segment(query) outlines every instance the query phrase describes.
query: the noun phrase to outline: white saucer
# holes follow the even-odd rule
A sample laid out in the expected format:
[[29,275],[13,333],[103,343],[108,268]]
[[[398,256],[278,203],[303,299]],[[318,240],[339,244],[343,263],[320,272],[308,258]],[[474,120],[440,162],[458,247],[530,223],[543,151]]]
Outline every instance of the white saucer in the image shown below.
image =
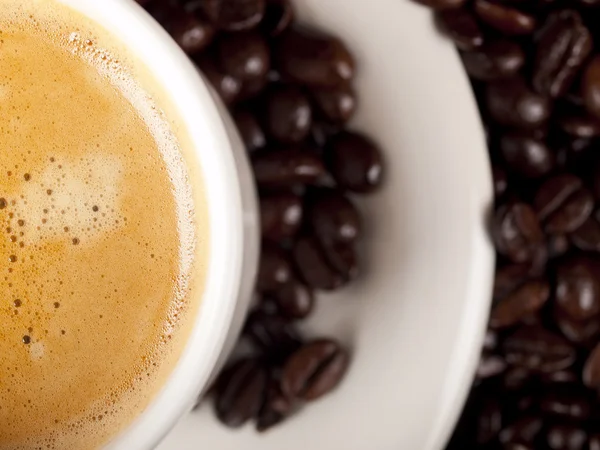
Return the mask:
[[297,0],[300,17],[344,38],[359,60],[360,111],[355,126],[378,139],[387,156],[387,184],[383,191],[361,203],[368,223],[363,278],[343,293],[320,298],[318,311],[309,326],[313,334],[336,334],[355,351],[349,375],[336,393],[312,405],[280,427],[261,435],[250,427],[234,432],[219,425],[208,407],[185,418],[158,449],[163,450],[440,450],[451,431],[469,386],[482,339],[491,293],[494,254],[485,234],[485,215],[493,198],[485,142],[471,90],[454,49],[434,32],[429,12],[407,0]]

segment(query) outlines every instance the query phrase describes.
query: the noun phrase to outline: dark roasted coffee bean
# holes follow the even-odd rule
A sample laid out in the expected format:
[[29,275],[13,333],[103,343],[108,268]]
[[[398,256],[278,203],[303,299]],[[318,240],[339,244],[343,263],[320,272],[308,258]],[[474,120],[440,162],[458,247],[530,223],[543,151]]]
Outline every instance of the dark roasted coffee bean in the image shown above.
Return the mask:
[[547,242],[548,258],[551,259],[557,258],[563,255],[568,252],[570,248],[570,244],[569,240],[565,235],[559,234],[555,234],[547,237]]
[[594,217],[590,217],[577,229],[570,234],[570,239],[574,246],[583,251],[600,252],[600,224]]
[[571,174],[561,174],[548,179],[538,190],[535,196],[534,205],[539,217],[547,232],[560,234],[574,231],[584,223],[591,214],[594,206],[593,196],[587,189],[583,188],[582,180]]
[[484,354],[480,359],[477,369],[476,374],[477,378],[482,379],[492,378],[501,374],[505,371],[506,367],[506,363],[503,358],[497,355],[488,355]]
[[258,348],[262,350],[267,358],[275,362],[282,362],[300,347],[302,342],[298,332],[294,327],[291,322],[279,316],[267,314],[261,311],[251,313],[247,320],[244,329],[244,333],[251,338]]
[[518,366],[529,370],[543,372],[552,372],[564,369],[569,367],[574,363],[576,355],[574,348],[564,339],[558,335],[546,330],[539,326],[523,326],[507,337],[503,344],[503,349],[506,360],[509,364]]
[[309,209],[309,218],[314,234],[321,243],[336,242],[354,242],[361,236],[362,230],[362,219],[357,209],[351,201],[345,196],[337,191],[329,190],[318,190],[314,196]]
[[329,340],[318,340],[306,345],[292,355],[285,363],[281,377],[281,390],[289,398],[296,398],[310,401],[315,400],[327,394],[337,387],[347,371],[349,360],[348,354],[337,342]]
[[261,196],[260,204],[261,231],[263,238],[275,241],[279,241],[291,238],[296,234],[302,222],[303,216],[303,206],[301,197],[291,193],[280,193]]
[[264,79],[270,68],[270,52],[267,41],[258,32],[252,31],[247,32],[226,34],[221,37],[216,44],[219,57],[219,63],[221,68],[227,73],[244,82]]
[[354,243],[350,242],[333,242],[329,241],[321,243],[322,252],[327,262],[337,273],[341,275],[345,282],[346,282],[356,279],[359,273],[358,259]]
[[231,104],[237,99],[241,91],[242,86],[241,81],[229,74],[224,73],[216,64],[212,57],[205,55],[197,60],[198,67],[219,96],[225,104]]
[[497,303],[492,311],[490,319],[490,326],[497,328],[509,327],[518,323],[526,317],[531,316],[539,311],[549,298],[550,290],[549,284],[545,281],[539,280],[535,280],[526,283],[508,295]]
[[257,289],[268,292],[277,290],[292,280],[292,271],[287,254],[276,245],[263,242],[257,279]]
[[590,438],[589,445],[589,450],[600,450],[600,434],[595,434]]
[[265,153],[256,156],[253,161],[254,176],[259,185],[267,187],[288,186],[296,184],[314,184],[326,174],[323,163],[318,155],[310,149],[298,148],[289,148],[289,149]]
[[326,120],[337,123],[345,123],[351,119],[356,110],[357,101],[356,94],[352,86],[345,84],[341,84],[333,88],[316,89],[312,90],[312,96],[317,109]]
[[543,395],[540,401],[540,409],[542,413],[549,415],[557,416],[577,420],[584,420],[588,419],[591,413],[592,404],[588,394],[581,389],[574,388],[571,386],[553,386],[548,392]]
[[540,417],[532,416],[525,416],[518,419],[503,429],[499,434],[499,440],[503,445],[516,443],[529,444],[533,444],[542,429],[543,423],[542,419]]
[[543,235],[538,220],[534,211],[530,206],[523,203],[511,203],[502,206],[497,210],[492,223],[492,234],[497,250],[514,262],[519,263],[531,261],[533,260],[543,240]]
[[493,169],[494,194],[497,199],[503,196],[507,192],[508,182],[506,172],[501,168],[497,166],[494,166]]
[[555,162],[555,157],[553,153],[544,142],[538,139],[533,133],[515,131],[506,133],[500,138],[499,146],[508,167],[515,173],[523,177],[530,178],[535,178],[540,177],[548,173],[554,168]]
[[600,320],[598,317],[594,317],[584,320],[576,320],[567,315],[559,308],[555,308],[554,316],[554,320],[560,331],[568,340],[578,345],[588,348],[592,347],[600,335]]
[[481,407],[477,419],[477,431],[476,442],[481,445],[486,444],[496,438],[502,427],[502,408],[499,402],[493,398],[487,398]]
[[462,57],[463,63],[469,75],[473,78],[486,81],[496,80],[513,76],[523,67],[525,60],[525,54],[521,47],[517,43],[507,40],[497,40],[488,42],[480,48],[473,51],[462,53]]
[[265,393],[267,378],[266,371],[257,360],[244,360],[237,363],[222,374],[217,382],[215,405],[217,416],[222,423],[230,427],[239,427],[252,418],[257,416],[262,405]]
[[482,21],[506,35],[520,35],[529,34],[533,32],[536,26],[536,18],[519,10],[500,3],[496,3],[486,0],[475,0],[474,7],[477,14]]
[[558,119],[558,123],[562,130],[571,135],[577,138],[592,138],[600,136],[600,120],[586,113],[579,112],[574,114],[565,114]]
[[266,431],[274,426],[279,424],[292,412],[293,406],[292,401],[284,396],[280,389],[279,382],[272,378],[267,385],[266,397],[257,419],[257,431],[262,432]]
[[501,447],[505,450],[535,450],[534,447],[518,443],[511,443]]
[[579,381],[579,377],[576,373],[571,370],[567,369],[568,370],[557,371],[557,372],[541,374],[540,379],[542,382],[550,385],[559,384],[574,384]]
[[330,140],[325,152],[325,158],[331,173],[340,187],[358,193],[369,193],[381,186],[383,178],[383,162],[381,152],[374,142],[362,134],[351,132],[342,132]]
[[266,129],[272,138],[282,143],[297,143],[303,140],[308,136],[312,122],[312,111],[309,99],[299,88],[292,86],[280,86],[269,91],[265,101],[265,125]]
[[459,8],[465,4],[467,0],[414,0],[415,2],[426,6],[431,8],[440,10],[445,9]]
[[169,24],[169,31],[173,38],[186,53],[191,54],[195,54],[207,48],[214,38],[215,32],[213,25],[202,19],[190,13],[184,13],[182,12]]
[[596,389],[600,388],[600,345],[599,343],[589,355],[585,364],[582,375],[583,381],[588,388]]
[[215,25],[224,30],[235,31],[246,30],[254,27],[260,23],[264,16],[266,7],[266,0],[204,0],[199,4],[202,11]]
[[491,83],[486,87],[485,102],[490,115],[493,120],[499,124],[518,128],[529,129],[536,128],[545,124],[551,113],[551,103],[547,98],[535,93],[527,87],[523,79],[516,77]]
[[533,85],[537,92],[552,97],[560,97],[566,94],[575,78],[591,51],[593,46],[592,38],[588,30],[583,23],[579,14],[573,10],[562,10],[549,16],[537,40],[537,49],[533,74]]
[[459,9],[450,9],[442,10],[436,13],[436,21],[441,32],[450,38],[461,51],[470,51],[482,46],[484,42],[484,37],[476,18],[472,12],[466,9],[461,8]]
[[280,314],[289,319],[301,319],[305,318],[312,312],[314,304],[314,294],[308,287],[297,281],[295,281],[287,284],[277,291],[272,294]]
[[235,121],[237,129],[248,152],[252,153],[265,147],[267,143],[266,135],[254,113],[247,108],[243,108],[241,109],[236,109],[233,113],[233,117]]
[[556,275],[556,284],[555,297],[556,305],[562,313],[566,314],[572,319],[579,321],[587,320],[600,313],[600,285],[598,281],[598,263],[590,259],[583,256],[576,256],[560,263],[557,268]]
[[548,450],[583,450],[587,443],[587,432],[581,427],[568,424],[552,424],[545,431],[545,440]]
[[497,349],[499,341],[498,331],[490,328],[488,328],[485,335],[483,347],[484,351],[493,352]]
[[342,286],[344,282],[342,276],[331,267],[327,261],[319,244],[315,238],[309,237],[302,237],[296,243],[293,250],[295,265],[303,280],[309,287],[319,290],[334,290]]
[[301,27],[296,27],[283,34],[275,46],[275,57],[278,68],[283,76],[301,84],[317,87],[333,87],[349,81],[354,77],[355,69],[355,63],[351,54],[343,43],[336,38]]
[[509,391],[518,391],[526,389],[531,382],[533,377],[533,375],[531,371],[522,367],[508,367],[503,378],[503,388]]
[[291,0],[267,0],[265,16],[261,24],[261,28],[264,33],[272,37],[276,37],[282,34],[289,27],[293,20],[294,16],[293,6],[292,5]]
[[582,94],[586,108],[592,115],[599,119],[600,119],[600,56],[595,56],[588,65],[583,74],[581,85]]

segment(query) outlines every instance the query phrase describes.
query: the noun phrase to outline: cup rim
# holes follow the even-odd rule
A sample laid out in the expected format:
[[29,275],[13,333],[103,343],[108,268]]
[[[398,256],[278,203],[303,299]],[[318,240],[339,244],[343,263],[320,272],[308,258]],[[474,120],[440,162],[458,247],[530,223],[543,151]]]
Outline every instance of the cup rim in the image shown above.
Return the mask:
[[209,381],[212,370],[217,363],[234,318],[243,271],[243,257],[245,245],[242,188],[232,149],[233,145],[226,125],[208,87],[188,57],[157,22],[135,0],[58,0],[104,28],[135,55],[146,67],[167,96],[185,128],[192,143],[193,154],[199,164],[204,183],[209,225],[209,257],[206,266],[206,282],[194,324],[184,350],[164,385],[144,412],[108,443],[105,448],[111,450],[151,449],[159,443],[173,427],[181,416],[192,408],[198,394]]

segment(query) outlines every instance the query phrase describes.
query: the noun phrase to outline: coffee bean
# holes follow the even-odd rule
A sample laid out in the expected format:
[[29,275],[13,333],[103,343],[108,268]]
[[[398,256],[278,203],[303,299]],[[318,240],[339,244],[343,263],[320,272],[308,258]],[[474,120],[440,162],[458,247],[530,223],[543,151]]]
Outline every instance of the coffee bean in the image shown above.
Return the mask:
[[600,119],[600,56],[596,56],[590,62],[584,72],[581,85],[582,94],[586,108],[595,117]]
[[241,91],[242,85],[241,81],[229,74],[224,73],[217,65],[212,57],[208,55],[203,55],[196,60],[198,67],[224,103],[229,104],[233,103],[238,98]]
[[248,153],[253,153],[258,150],[262,149],[266,146],[267,142],[266,136],[258,120],[252,111],[247,108],[237,108],[233,113],[233,117],[238,131]]
[[501,125],[525,129],[530,129],[539,127],[545,124],[551,113],[551,103],[547,98],[536,93],[529,89],[523,79],[519,77],[508,79],[491,83],[486,86],[485,101],[490,117],[496,122]]
[[585,364],[582,375],[583,381],[587,387],[594,389],[600,388],[600,344],[598,344],[589,355]]
[[341,41],[331,36],[301,27],[295,27],[282,35],[275,47],[275,59],[282,76],[301,84],[317,87],[333,87],[349,81],[354,77],[355,69],[355,63],[352,55]]
[[595,434],[590,438],[589,445],[589,450],[600,450],[600,434]]
[[207,48],[213,40],[215,33],[214,26],[201,18],[189,13],[180,12],[171,23],[169,31],[173,38],[186,53],[191,54],[197,53]]
[[592,38],[588,30],[583,23],[579,14],[573,10],[561,10],[549,16],[537,39],[537,50],[534,67],[533,78],[533,84],[536,90],[541,94],[553,97],[559,97],[566,94],[580,69],[583,65],[591,51],[593,46]]
[[503,157],[508,167],[515,173],[523,177],[530,178],[537,178],[549,173],[555,167],[555,157],[553,153],[542,140],[538,139],[532,132],[514,131],[505,133],[500,140],[499,146]]
[[480,359],[476,372],[476,377],[480,379],[492,378],[501,374],[504,372],[507,366],[503,358],[497,355],[488,355],[484,354]]
[[280,86],[269,91],[265,101],[265,128],[272,138],[282,143],[298,143],[305,139],[309,134],[312,122],[312,110],[309,99],[299,88],[290,86]]
[[501,197],[506,193],[508,185],[508,181],[507,176],[505,170],[497,166],[494,166],[493,169],[494,194],[497,199]]
[[292,270],[286,253],[276,245],[263,242],[261,252],[260,263],[257,278],[257,289],[268,292],[272,291],[276,291],[292,280]]
[[587,443],[587,434],[585,430],[580,427],[568,424],[553,424],[548,427],[545,432],[545,439],[548,450],[583,450]]
[[345,123],[349,121],[355,113],[357,104],[356,94],[351,85],[341,84],[333,88],[321,89],[317,88],[312,90],[312,97],[319,112],[326,120],[337,123]]
[[296,243],[293,250],[294,259],[296,267],[304,282],[310,287],[314,289],[327,291],[334,290],[344,285],[344,278],[330,266],[320,246],[315,238],[309,237],[301,237]]
[[306,345],[291,356],[287,361],[284,366],[281,378],[281,391],[289,398],[296,398],[310,401],[315,400],[327,394],[337,387],[347,371],[349,360],[348,354],[337,342],[329,340],[318,340]]
[[348,282],[357,278],[359,272],[358,259],[355,246],[352,242],[338,242],[329,241],[321,243],[322,254],[329,265],[343,278],[344,282]]
[[508,336],[504,342],[503,347],[504,356],[509,364],[518,366],[529,370],[543,372],[552,372],[564,369],[569,367],[574,363],[576,355],[574,348],[564,339],[558,335],[546,330],[539,326],[522,326],[517,330]]
[[263,353],[268,360],[278,363],[282,362],[302,345],[302,340],[297,330],[291,322],[280,316],[268,314],[262,311],[256,311],[249,315],[244,328],[244,332]]
[[261,196],[260,205],[261,231],[263,238],[275,241],[279,241],[289,239],[295,236],[302,222],[303,216],[303,206],[301,197],[292,193],[279,193]]
[[529,34],[533,32],[536,26],[536,19],[531,15],[522,12],[517,9],[508,6],[504,4],[496,3],[485,0],[475,0],[474,7],[477,14],[482,21],[506,35],[520,35]]
[[565,254],[569,251],[570,247],[570,242],[566,235],[562,234],[554,234],[547,237],[548,258],[551,259],[557,258]]
[[538,435],[542,430],[543,422],[540,417],[532,416],[524,416],[504,428],[499,434],[499,440],[503,445],[516,443],[529,444],[533,444]]
[[458,8],[462,6],[466,3],[466,0],[413,0],[418,3],[431,8],[439,10],[447,9]]
[[321,159],[316,153],[309,149],[303,148],[290,148],[281,150],[258,154],[253,159],[253,166],[255,178],[259,185],[267,187],[287,186],[297,184],[314,184],[325,175],[325,168]]
[[553,177],[544,182],[535,195],[534,204],[537,213],[546,231],[550,233],[568,233],[574,231],[584,223],[591,214],[594,206],[593,198],[590,192],[584,188],[581,179],[571,174],[561,174]]
[[442,10],[436,13],[436,22],[441,32],[451,39],[460,50],[465,51],[470,51],[482,46],[484,42],[484,36],[473,13],[463,7],[456,9],[448,9]]
[[258,25],[264,17],[266,6],[266,0],[204,0],[200,4],[203,13],[217,26],[222,29],[230,31],[238,31],[250,29]]
[[267,41],[258,32],[252,31],[247,32],[233,33],[222,36],[217,43],[217,49],[220,67],[228,74],[243,82],[258,80],[264,79],[270,67],[270,52]]
[[292,402],[282,394],[278,381],[272,377],[267,386],[266,398],[258,416],[256,428],[260,432],[266,431],[274,426],[279,424],[292,412],[293,406]]
[[338,242],[346,243],[350,242],[354,242],[362,235],[362,220],[357,209],[351,201],[341,193],[331,190],[320,190],[315,192],[309,208],[309,218],[314,234],[321,243]]
[[279,313],[283,316],[290,319],[301,319],[305,318],[312,312],[315,300],[313,292],[306,286],[298,281],[295,281],[287,284],[272,294],[277,305]]
[[576,112],[562,115],[557,122],[563,131],[577,138],[592,138],[600,136],[600,120],[584,112]]
[[525,63],[525,54],[520,45],[512,41],[506,40],[497,40],[488,42],[478,49],[468,52],[463,52],[461,56],[465,68],[470,76],[475,79],[488,81],[508,78],[518,73]]
[[325,158],[331,173],[340,187],[358,193],[370,193],[381,186],[383,178],[383,162],[380,150],[372,141],[362,134],[350,132],[344,132],[335,136],[329,143],[325,152]]
[[262,31],[267,35],[274,37],[281,35],[292,23],[294,16],[293,6],[290,0],[267,0],[265,16],[261,24]]
[[587,320],[600,313],[600,285],[597,280],[598,269],[600,268],[597,262],[583,256],[575,256],[559,264],[556,273],[556,282],[555,297],[556,305],[562,313],[568,315],[571,319],[579,321]]
[[476,442],[481,445],[486,444],[494,439],[500,431],[502,427],[502,409],[500,404],[497,399],[489,398],[484,401],[484,405],[480,409],[477,421],[477,431]]
[[574,246],[583,251],[600,252],[600,224],[594,217],[590,217],[578,228],[570,234],[570,239]]
[[540,410],[545,414],[577,420],[586,420],[590,417],[592,405],[587,393],[570,386],[553,386],[551,390],[544,394],[540,402]]
[[545,281],[538,280],[527,282],[519,288],[502,299],[492,310],[490,321],[490,326],[497,328],[502,328],[515,325],[523,319],[534,314],[539,311],[549,298],[550,290],[550,285]]
[[267,378],[266,371],[257,360],[241,360],[223,373],[217,382],[215,407],[217,416],[222,423],[230,427],[236,428],[241,426],[250,419],[257,416],[264,398]]
[[597,316],[589,319],[579,320],[574,319],[563,313],[560,308],[555,308],[554,319],[559,330],[567,339],[573,343],[590,349],[600,336],[600,321]]
[[494,217],[492,224],[492,234],[496,248],[499,252],[507,257],[512,261],[516,263],[528,262],[533,260],[543,240],[543,235],[538,220],[534,211],[530,206],[523,203],[511,202],[499,207]]

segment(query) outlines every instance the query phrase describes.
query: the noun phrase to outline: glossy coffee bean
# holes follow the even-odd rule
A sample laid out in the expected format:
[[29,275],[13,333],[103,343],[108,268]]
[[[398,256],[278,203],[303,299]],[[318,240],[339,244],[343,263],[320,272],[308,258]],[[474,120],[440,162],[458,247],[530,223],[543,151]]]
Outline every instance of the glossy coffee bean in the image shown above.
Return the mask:
[[266,239],[274,241],[279,241],[292,238],[298,231],[302,222],[303,216],[303,205],[301,197],[292,193],[280,193],[261,196],[260,203],[261,235]]
[[344,44],[337,38],[302,27],[294,27],[282,35],[275,46],[275,58],[277,66],[283,77],[304,85],[316,87],[334,87],[340,84],[348,82],[354,77],[355,69],[354,58]]
[[492,235],[497,251],[516,263],[528,262],[533,260],[543,240],[543,234],[535,212],[529,205],[523,203],[511,202],[499,207],[494,216],[492,223]]
[[520,45],[510,40],[497,40],[488,42],[476,50],[462,53],[462,60],[467,72],[472,78],[485,81],[497,80],[510,77],[518,73],[525,63],[525,54]]
[[252,153],[265,147],[267,143],[267,139],[264,130],[253,112],[248,108],[238,108],[233,113],[233,117],[238,131],[248,153]]
[[281,143],[298,143],[305,139],[309,134],[312,123],[312,110],[310,102],[307,96],[303,91],[296,87],[290,86],[280,86],[270,90],[267,94],[265,101],[265,116],[264,121],[266,130],[272,138]]
[[267,0],[265,15],[261,25],[262,30],[267,36],[276,37],[282,34],[292,24],[294,16],[294,12],[291,0]]
[[559,125],[564,132],[576,138],[594,138],[600,136],[600,120],[586,113],[579,112],[577,113],[573,113],[562,115],[558,120]]
[[502,3],[497,3],[486,0],[475,0],[474,8],[480,19],[488,25],[507,35],[523,35],[533,33],[537,23],[536,18],[517,9]]
[[590,438],[589,445],[589,450],[600,450],[600,434],[595,434]]
[[204,55],[197,59],[197,64],[200,70],[225,104],[231,104],[237,99],[241,91],[242,85],[241,81],[229,74],[227,74],[220,69],[211,56],[207,55]]
[[588,387],[594,389],[600,388],[600,344],[598,344],[589,355],[586,361],[583,371],[582,376],[584,384]]
[[266,371],[257,360],[241,360],[223,373],[217,382],[217,388],[215,406],[217,416],[222,423],[232,428],[236,428],[241,426],[250,419],[257,416],[261,407],[265,393],[267,378]]
[[600,224],[594,217],[590,217],[577,229],[570,234],[570,240],[574,246],[583,251],[594,252],[600,252]]
[[325,159],[331,173],[340,188],[359,193],[369,193],[379,188],[383,180],[383,162],[381,153],[376,144],[364,135],[352,132],[343,132],[332,138],[325,150]]
[[575,256],[567,260],[559,262],[556,273],[555,303],[562,313],[568,315],[572,320],[582,321],[590,319],[600,313],[600,285],[598,279],[598,271],[599,267],[597,262],[584,256]]
[[544,125],[548,119],[551,113],[551,102],[545,97],[533,92],[526,84],[522,78],[516,77],[491,83],[486,86],[485,99],[486,106],[492,120],[501,125],[518,128],[527,129],[533,129]]
[[543,422],[541,418],[536,416],[525,416],[518,419],[504,428],[499,434],[499,440],[503,445],[516,443],[527,444],[533,444],[539,434],[542,430]]
[[458,9],[450,9],[442,10],[436,13],[436,22],[441,32],[451,39],[460,50],[465,51],[470,51],[482,46],[484,42],[484,36],[475,16],[472,12],[464,8]]
[[594,206],[593,198],[590,192],[584,188],[581,179],[571,174],[561,174],[551,178],[542,184],[535,195],[534,204],[537,213],[544,226],[545,232],[561,234],[574,231],[584,223],[591,214]]
[[279,424],[292,412],[293,406],[292,401],[284,396],[280,389],[279,382],[272,377],[267,386],[266,393],[266,397],[263,405],[258,415],[256,427],[257,431],[262,432],[266,431],[274,426]]
[[336,191],[330,190],[320,190],[315,192],[314,196],[311,200],[308,215],[309,220],[313,231],[318,240],[322,243],[337,242],[347,243],[356,241],[362,235],[362,219],[357,209],[349,198]]
[[476,372],[476,377],[480,379],[485,379],[495,377],[503,373],[506,369],[507,365],[504,359],[497,355],[488,355],[484,354],[480,359]]
[[318,112],[325,120],[340,124],[348,122],[353,116],[356,110],[357,102],[356,94],[352,86],[345,84],[341,84],[333,88],[323,89],[316,89],[312,90],[312,97]]
[[548,252],[548,258],[551,259],[557,258],[567,253],[571,247],[569,239],[566,235],[562,234],[552,234],[547,237],[547,242],[546,244]]
[[322,253],[329,266],[335,270],[342,278],[346,282],[356,279],[359,274],[359,267],[358,258],[355,245],[351,242],[338,242],[326,241],[321,244]]
[[466,3],[466,0],[413,0],[418,3],[431,8],[439,10],[447,9],[458,8],[462,6]]
[[569,367],[574,363],[576,355],[574,348],[562,337],[547,330],[539,326],[521,326],[520,328],[508,336],[503,344],[503,351],[507,362],[512,365],[522,367],[528,370],[543,372],[552,372],[564,369]]
[[272,293],[279,312],[283,316],[290,319],[303,319],[310,315],[313,309],[315,301],[314,295],[311,289],[298,281],[294,281],[287,284],[277,291]]
[[261,311],[257,311],[250,314],[246,322],[244,329],[244,334],[248,336],[257,347],[261,349],[266,358],[273,362],[279,363],[283,361],[299,348],[302,344],[301,338],[298,332],[292,323],[286,319],[280,316],[265,313]]
[[503,134],[499,143],[500,150],[508,168],[513,172],[525,178],[536,178],[547,174],[555,167],[555,155],[546,144],[531,132],[514,131]]
[[506,193],[508,186],[508,181],[506,171],[498,166],[493,166],[493,174],[494,194],[497,199],[501,197]]
[[587,66],[582,77],[581,88],[585,106],[589,112],[591,114],[600,120],[600,56],[595,56]]
[[593,347],[600,336],[600,321],[596,316],[589,319],[581,320],[574,319],[567,315],[559,308],[555,308],[554,316],[554,320],[561,333],[571,342],[588,349]]
[[587,432],[581,427],[568,424],[552,424],[545,431],[545,440],[548,450],[583,450],[586,448],[587,440]]
[[216,44],[220,67],[227,73],[244,82],[263,79],[266,75],[270,68],[270,52],[268,44],[265,38],[257,32],[253,31],[234,33],[222,35]]
[[292,278],[292,269],[287,254],[281,249],[277,245],[263,242],[257,279],[257,288],[261,291],[265,292],[276,291],[289,282]]
[[317,154],[310,149],[302,148],[288,148],[288,149],[259,154],[253,158],[253,167],[255,179],[259,185],[267,187],[288,186],[296,184],[314,184],[324,177],[326,173],[325,168],[321,159]]
[[550,390],[541,397],[540,404],[540,409],[543,414],[577,420],[586,420],[591,416],[592,403],[587,392],[570,386],[553,386]]
[[296,398],[310,401],[315,400],[327,394],[336,388],[346,373],[349,362],[349,357],[347,353],[337,342],[329,340],[317,340],[306,345],[292,355],[285,364],[281,376],[281,391],[289,398]]
[[583,23],[580,14],[573,10],[561,10],[549,16],[537,40],[537,49],[533,73],[533,84],[537,92],[547,96],[558,97],[565,95],[592,50],[593,44],[589,31]]
[[213,25],[205,20],[190,13],[186,13],[180,12],[169,25],[169,30],[172,37],[187,54],[195,54],[207,48],[213,40],[215,33]]
[[490,319],[490,326],[496,328],[501,328],[513,326],[522,320],[536,313],[541,309],[548,299],[550,294],[550,286],[546,281],[538,280],[534,280],[526,283],[499,301],[493,308]]
[[204,0],[199,4],[204,15],[210,19],[218,28],[230,31],[237,31],[246,30],[255,27],[260,23],[264,16],[266,8],[266,0]]
[[301,237],[296,243],[293,250],[293,255],[296,267],[304,282],[310,287],[317,290],[331,291],[341,287],[344,283],[343,277],[330,266],[317,240],[311,237]]

